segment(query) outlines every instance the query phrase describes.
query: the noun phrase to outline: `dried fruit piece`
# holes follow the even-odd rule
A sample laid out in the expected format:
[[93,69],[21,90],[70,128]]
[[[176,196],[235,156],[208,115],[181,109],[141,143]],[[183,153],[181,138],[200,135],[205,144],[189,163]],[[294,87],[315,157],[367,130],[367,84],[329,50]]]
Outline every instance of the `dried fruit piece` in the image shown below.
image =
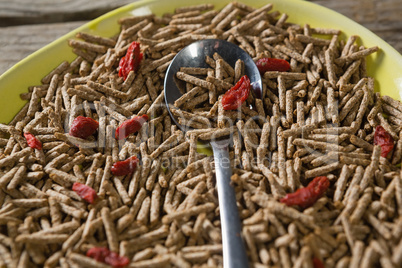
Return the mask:
[[290,65],[287,61],[282,59],[270,58],[267,57],[265,58],[258,59],[256,63],[257,67],[261,74],[263,74],[268,71],[276,71],[285,72],[289,70],[290,69]]
[[28,133],[24,133],[24,137],[26,138],[27,143],[30,148],[35,149],[41,150],[42,148],[42,144],[33,134],[26,132]]
[[130,174],[134,172],[136,168],[139,161],[137,157],[136,156],[132,156],[132,157],[122,161],[115,162],[111,168],[111,171],[113,175],[118,176],[122,176]]
[[94,134],[98,128],[99,124],[98,121],[88,117],[79,116],[74,119],[70,128],[69,134],[72,136],[84,139]]
[[325,192],[328,188],[330,184],[329,180],[326,176],[321,176],[315,178],[309,183],[307,187],[298,189],[295,193],[288,193],[284,198],[280,199],[280,203],[284,203],[288,206],[298,205],[302,208],[306,208],[311,206],[321,197],[322,197]]
[[112,266],[114,268],[122,268],[128,265],[129,264],[129,260],[127,257],[118,255],[117,253],[113,252],[108,249],[104,247],[96,247],[89,249],[86,254],[86,256],[94,259],[99,262],[105,263]]
[[319,258],[315,257],[312,259],[313,265],[313,267],[316,268],[325,268],[324,264],[322,262]]
[[145,114],[141,116],[136,116],[130,119],[125,121],[116,129],[115,134],[115,138],[118,139],[123,139],[130,135],[130,134],[135,133],[140,130],[143,124],[148,120],[148,116]]
[[119,64],[119,75],[120,77],[124,77],[124,79],[126,79],[130,71],[132,71],[136,72],[138,69],[141,61],[143,57],[143,53],[141,53],[140,48],[140,44],[141,43],[133,41],[127,50],[126,55],[121,58]]
[[247,75],[243,75],[240,79],[236,84],[235,86],[234,86],[226,92],[222,98],[222,105],[225,111],[226,110],[234,110],[240,107],[244,101],[248,98],[250,91],[250,81]]
[[391,135],[380,125],[378,125],[375,130],[374,137],[374,144],[376,145],[380,145],[381,147],[381,156],[383,157],[387,157],[387,156],[392,150],[394,146],[394,141]]
[[82,198],[86,201],[91,204],[95,203],[94,202],[98,197],[96,191],[92,188],[84,184],[78,183],[80,182],[75,182],[73,185],[72,189]]

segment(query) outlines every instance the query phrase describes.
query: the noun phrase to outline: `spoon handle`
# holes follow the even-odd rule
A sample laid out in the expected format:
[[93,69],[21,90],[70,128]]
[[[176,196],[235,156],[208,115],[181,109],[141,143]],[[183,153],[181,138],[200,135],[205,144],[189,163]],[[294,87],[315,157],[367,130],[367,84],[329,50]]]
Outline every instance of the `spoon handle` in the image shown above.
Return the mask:
[[217,186],[220,211],[220,215],[222,232],[223,254],[223,259],[224,267],[232,268],[235,267],[249,267],[248,261],[243,240],[241,236],[241,225],[236,202],[235,192],[233,186],[230,184],[232,175],[228,148],[229,144],[229,140],[222,140],[220,141],[215,141],[211,142],[213,150],[214,156]]

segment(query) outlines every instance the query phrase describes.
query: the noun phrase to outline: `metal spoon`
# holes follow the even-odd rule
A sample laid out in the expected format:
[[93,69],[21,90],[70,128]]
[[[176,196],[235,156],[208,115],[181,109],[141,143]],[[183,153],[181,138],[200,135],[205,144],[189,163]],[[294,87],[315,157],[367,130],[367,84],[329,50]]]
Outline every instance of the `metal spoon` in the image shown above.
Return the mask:
[[[222,233],[223,253],[224,267],[247,267],[249,266],[244,244],[241,235],[241,224],[236,203],[235,191],[230,182],[232,173],[230,165],[229,152],[229,148],[230,138],[227,138],[209,142],[213,148],[216,176]],[[243,50],[235,44],[223,40],[213,39],[207,39],[199,41],[193,43],[183,49],[176,55],[167,70],[164,83],[164,88],[165,100],[171,117],[178,127],[184,131],[190,130],[188,128],[178,123],[169,108],[182,94],[178,88],[175,79],[175,75],[180,69],[180,67],[209,67],[205,61],[206,56],[212,57],[216,51],[227,62],[233,67],[238,59],[243,60],[245,67],[245,73],[249,78],[253,89],[257,97],[261,96],[262,91],[261,78],[258,70],[251,57]]]

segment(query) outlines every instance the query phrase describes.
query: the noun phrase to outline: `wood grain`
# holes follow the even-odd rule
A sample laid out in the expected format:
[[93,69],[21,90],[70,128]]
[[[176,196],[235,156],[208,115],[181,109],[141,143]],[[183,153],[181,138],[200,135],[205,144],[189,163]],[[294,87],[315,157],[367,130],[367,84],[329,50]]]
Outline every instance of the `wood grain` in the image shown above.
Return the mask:
[[129,3],[136,2],[136,0],[55,0],[36,0],[33,2],[29,0],[0,0],[0,26],[20,25],[29,24],[48,23],[72,21],[83,20],[91,20],[109,11]]
[[[96,17],[118,7],[135,1],[131,0],[60,0],[56,1],[50,0],[35,0],[34,4],[29,0],[0,0],[0,75],[16,63],[33,52],[75,28]],[[364,26],[382,38],[402,54],[402,9],[401,0],[319,0],[311,0],[309,1],[327,7],[340,13]]]
[[7,27],[0,28],[0,75],[16,63],[32,53],[50,43],[63,35],[85,23],[83,20],[78,22],[55,23],[49,24],[30,25]]

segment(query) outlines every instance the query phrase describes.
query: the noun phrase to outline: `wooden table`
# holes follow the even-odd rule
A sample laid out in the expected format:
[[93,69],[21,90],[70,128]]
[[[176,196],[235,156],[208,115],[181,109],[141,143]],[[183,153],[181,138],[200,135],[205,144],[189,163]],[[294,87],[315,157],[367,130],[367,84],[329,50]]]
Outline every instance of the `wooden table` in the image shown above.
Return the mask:
[[[28,55],[88,21],[120,6],[130,3],[136,0],[60,0],[56,1],[48,0],[37,0],[33,2],[29,0],[0,0],[0,75]],[[310,0],[334,10],[356,21],[377,34],[402,54],[402,9],[401,0],[332,0]]]

